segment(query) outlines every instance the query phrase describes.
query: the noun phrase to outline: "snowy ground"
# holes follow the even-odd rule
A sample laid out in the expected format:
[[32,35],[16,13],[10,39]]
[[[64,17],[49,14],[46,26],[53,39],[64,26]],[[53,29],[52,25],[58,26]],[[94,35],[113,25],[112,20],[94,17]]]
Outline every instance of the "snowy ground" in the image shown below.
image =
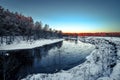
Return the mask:
[[38,47],[49,44],[55,43],[61,41],[63,41],[63,39],[39,39],[41,40],[31,41],[25,41],[19,40],[18,42],[18,40],[13,43],[9,45],[7,45],[4,43],[0,45],[0,50],[13,50],[17,49],[15,50],[22,49],[31,49],[37,47]]
[[91,37],[89,38],[85,38],[85,42],[89,44],[89,43],[95,45],[96,47],[96,49],[85,59],[87,59],[84,63],[77,66],[67,71],[61,71],[57,73],[51,74],[32,74],[27,76],[26,78],[22,79],[23,80],[120,80],[120,45],[119,47],[120,43],[120,38],[112,38],[98,37],[100,38],[95,37]]

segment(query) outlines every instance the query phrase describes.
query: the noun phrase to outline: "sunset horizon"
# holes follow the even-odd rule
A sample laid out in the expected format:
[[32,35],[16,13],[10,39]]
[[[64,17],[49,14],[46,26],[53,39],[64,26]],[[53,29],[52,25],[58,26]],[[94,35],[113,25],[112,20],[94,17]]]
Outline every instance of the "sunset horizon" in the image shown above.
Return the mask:
[[[27,1],[21,0],[20,1],[14,0],[9,1],[7,0],[0,0],[0,5],[4,7],[5,9],[9,9],[12,12],[17,12],[21,14],[27,16],[31,16],[33,19],[35,24],[36,21],[41,22],[42,22],[43,25],[48,24],[52,29],[61,30],[63,31],[61,32],[77,32],[75,33],[84,32],[120,32],[120,11],[119,7],[120,7],[119,3],[120,1],[116,0],[109,0],[111,1],[106,0],[102,1],[94,0],[74,0],[76,1],[68,0],[63,0],[59,1],[55,0],[48,1],[50,0],[34,0],[36,1],[30,0],[25,0]],[[18,3],[20,4],[15,4]],[[30,5],[25,5],[28,4]]]

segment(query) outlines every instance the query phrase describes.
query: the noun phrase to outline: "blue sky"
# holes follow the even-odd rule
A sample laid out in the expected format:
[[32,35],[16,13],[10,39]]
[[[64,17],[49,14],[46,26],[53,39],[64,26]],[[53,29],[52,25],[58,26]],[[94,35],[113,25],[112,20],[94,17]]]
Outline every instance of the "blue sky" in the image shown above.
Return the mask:
[[44,25],[45,23],[49,24],[51,28],[61,30],[64,32],[120,32],[120,0],[0,0],[0,5],[7,9],[8,9],[11,11],[16,11],[26,16],[31,16],[34,20],[35,21],[42,21]]

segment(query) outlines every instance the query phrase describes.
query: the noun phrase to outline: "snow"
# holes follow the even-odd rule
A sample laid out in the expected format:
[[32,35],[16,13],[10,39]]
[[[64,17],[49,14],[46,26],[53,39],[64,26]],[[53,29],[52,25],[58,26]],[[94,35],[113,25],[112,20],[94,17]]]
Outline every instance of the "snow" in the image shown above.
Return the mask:
[[45,74],[38,75],[40,74],[32,75],[33,76],[30,75],[25,79],[22,80],[51,80],[50,78],[51,76],[52,80],[70,80],[70,79],[74,76],[68,73],[60,72],[62,73],[58,73],[51,75],[52,74],[43,75]]
[[120,80],[120,63],[118,63],[113,69],[113,70],[110,76],[113,80]]
[[16,42],[16,41],[13,43],[9,45],[4,44],[0,45],[0,50],[12,50],[25,49],[32,49],[33,48],[42,46],[55,43],[58,42],[63,41],[63,39],[39,39],[41,40],[29,41],[22,41]]
[[102,77],[96,80],[120,80],[120,63],[118,63],[113,69],[112,73],[111,73],[110,77]]
[[120,48],[117,53],[117,54],[119,57],[120,59]]
[[97,79],[98,80],[114,80],[109,77],[102,77]]
[[23,80],[29,80],[27,79],[34,80],[120,80],[120,50],[119,44],[120,42],[120,38],[115,38],[117,39],[113,38],[112,39],[110,38],[101,38],[93,37],[91,38],[86,38],[86,43],[95,45],[96,47],[95,51],[94,49],[93,51],[90,55],[86,57],[87,60],[83,63],[73,68],[66,71],[61,71],[57,73],[51,74],[41,74],[43,73],[36,74],[32,74],[27,76],[26,78],[22,79]]

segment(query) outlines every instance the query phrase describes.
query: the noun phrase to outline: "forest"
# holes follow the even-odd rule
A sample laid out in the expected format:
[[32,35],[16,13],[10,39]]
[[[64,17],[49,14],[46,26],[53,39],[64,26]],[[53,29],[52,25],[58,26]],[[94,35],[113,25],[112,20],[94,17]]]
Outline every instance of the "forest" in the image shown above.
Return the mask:
[[4,39],[8,39],[9,42],[15,41],[14,40],[17,35],[18,38],[18,36],[22,37],[23,40],[29,40],[34,39],[32,40],[43,39],[48,39],[51,38],[49,39],[53,38],[52,39],[56,38],[60,38],[62,37],[62,33],[61,29],[60,31],[50,28],[48,24],[43,25],[41,21],[38,21],[34,22],[33,18],[29,16],[27,17],[17,12],[12,12],[8,10],[10,9],[4,9],[1,5],[0,8],[0,40],[2,44]]

